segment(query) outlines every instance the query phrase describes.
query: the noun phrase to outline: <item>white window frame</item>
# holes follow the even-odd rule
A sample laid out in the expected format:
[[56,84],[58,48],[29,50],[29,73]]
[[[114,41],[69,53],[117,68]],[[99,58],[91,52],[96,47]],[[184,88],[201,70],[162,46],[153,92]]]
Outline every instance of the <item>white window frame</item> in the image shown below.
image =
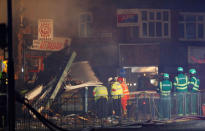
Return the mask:
[[[141,26],[140,27],[140,37],[143,38],[171,38],[171,11],[167,9],[139,9],[140,13],[139,14],[139,21]],[[154,28],[155,33],[154,31],[154,36],[149,36],[149,28],[148,26],[149,22],[154,22],[155,28],[154,26],[155,30]],[[156,27],[156,23],[159,22],[161,23],[161,27],[162,29],[161,28],[162,33],[161,31],[162,35],[161,36],[157,36]],[[144,36],[143,33],[143,23],[147,23],[147,36]],[[146,11],[147,13],[147,19],[146,21],[142,20],[142,11]],[[165,35],[164,28],[164,24],[167,23],[168,25],[168,35],[165,36],[164,33]],[[163,12],[168,12],[168,21],[164,21],[163,18]],[[152,12],[154,13],[154,17],[155,19],[153,20],[149,20],[149,13]],[[161,20],[158,20],[156,19],[157,15],[158,12],[162,13],[161,14]]]
[[[198,19],[197,17],[195,22],[188,22],[184,20],[185,21],[180,21],[179,19],[178,24],[178,25],[180,24],[184,24],[184,38],[180,38],[180,37],[179,35],[179,40],[184,41],[205,41],[205,13],[201,13],[185,12],[180,12],[179,15],[183,15],[185,20],[186,15],[187,16],[194,16],[198,17],[199,16],[203,16],[203,21],[198,21]],[[186,25],[188,23],[195,23],[196,25],[196,38],[193,39],[187,38]],[[198,35],[198,26],[199,24],[203,24],[203,38],[199,38]]]
[[[93,16],[91,12],[82,12],[81,14],[80,12],[79,19],[79,37],[90,37],[90,35],[88,33],[88,25],[86,25],[90,23],[91,25],[93,22]],[[83,15],[89,15],[90,17],[90,21],[88,21],[82,22],[81,19],[82,14]],[[82,23],[84,26],[84,35],[81,34],[81,27]]]

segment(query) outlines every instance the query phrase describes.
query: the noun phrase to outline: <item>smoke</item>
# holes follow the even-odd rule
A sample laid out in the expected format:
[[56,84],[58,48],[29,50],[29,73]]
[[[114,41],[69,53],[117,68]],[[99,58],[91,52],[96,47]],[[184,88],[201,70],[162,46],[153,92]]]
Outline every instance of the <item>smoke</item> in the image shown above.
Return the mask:
[[21,10],[23,8],[23,12],[18,11],[19,18],[20,20],[20,15],[23,15],[25,20],[29,21],[26,23],[32,24],[36,29],[37,27],[39,18],[40,19],[53,19],[54,23],[54,36],[59,37],[57,36],[64,37],[69,37],[66,35],[72,35],[76,34],[78,24],[76,24],[76,21],[78,21],[80,12],[84,11],[90,7],[91,6],[90,2],[86,2],[75,0],[19,0],[17,5],[22,7],[16,7],[17,10]]

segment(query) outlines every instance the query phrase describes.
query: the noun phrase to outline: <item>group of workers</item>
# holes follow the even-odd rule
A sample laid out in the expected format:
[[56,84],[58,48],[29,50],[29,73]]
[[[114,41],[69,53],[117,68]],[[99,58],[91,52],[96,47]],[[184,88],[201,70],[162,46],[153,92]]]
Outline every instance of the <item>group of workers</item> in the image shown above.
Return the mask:
[[[110,92],[111,96],[112,97],[108,98],[109,94],[108,94],[109,92],[106,86],[103,85],[97,86],[93,89],[93,96],[95,97],[95,101],[96,105],[97,113],[98,118],[105,118],[109,115],[113,115],[117,118],[119,118],[121,115],[122,112],[123,116],[126,116],[127,112],[127,101],[129,98],[129,90],[127,85],[125,81],[125,78],[121,77],[114,78],[110,77],[108,80],[108,81],[110,88]],[[111,101],[112,105],[111,106],[113,107],[109,107],[108,100]],[[111,109],[111,110],[108,109],[112,108]]]
[[[170,80],[169,75],[168,73],[163,73],[163,79],[159,81],[159,86],[158,90],[160,95],[159,112],[159,118],[164,120],[167,119],[167,120],[171,118],[171,105],[176,107],[176,111],[178,116],[194,115],[197,115],[197,100],[199,89],[199,83],[200,85],[199,79],[196,74],[196,70],[192,68],[192,69],[189,70],[189,74],[188,75],[184,73],[184,71],[183,67],[179,67],[177,68],[178,74],[175,76],[173,81]],[[130,96],[130,94],[126,81],[125,77],[121,76],[120,76],[116,78],[112,78],[112,77],[108,79],[109,87],[111,88],[107,88],[107,87],[103,85],[97,86],[93,89],[93,95],[95,98],[96,107],[97,113],[98,118],[105,118],[110,115],[114,115],[116,117],[125,116],[126,118],[127,114],[127,102]],[[175,105],[171,102],[172,99],[176,99],[176,101]],[[110,100],[112,104],[112,108],[108,107]],[[110,92],[111,97],[108,97]]]
[[[200,82],[199,79],[196,74],[196,70],[193,68],[190,69],[188,75],[184,73],[183,67],[179,67],[177,68],[178,74],[174,77],[174,81],[172,82],[169,78],[169,74],[165,73],[163,73],[163,80],[159,82],[160,103],[159,107],[160,117],[162,119],[170,119],[171,115],[171,106],[176,106],[177,115],[179,116],[196,115],[197,115],[197,99],[199,90],[199,86]],[[176,98],[176,105],[172,105],[171,100],[171,99]],[[171,97],[171,96],[175,96],[176,97]]]

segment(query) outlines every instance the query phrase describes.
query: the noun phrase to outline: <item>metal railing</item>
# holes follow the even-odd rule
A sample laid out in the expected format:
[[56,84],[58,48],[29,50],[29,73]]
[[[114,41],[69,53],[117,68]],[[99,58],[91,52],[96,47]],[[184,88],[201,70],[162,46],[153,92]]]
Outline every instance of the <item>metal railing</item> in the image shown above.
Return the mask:
[[[49,109],[41,110],[41,112],[39,106],[30,104],[37,110],[40,111],[42,115],[47,119],[58,126],[65,129],[77,129],[97,127],[103,128],[104,127],[115,127],[124,126],[133,123],[141,123],[152,120],[152,121],[165,120],[173,120],[179,117],[196,116],[201,116],[205,115],[205,109],[203,104],[205,104],[205,93],[176,93],[169,96],[163,96],[159,94],[155,93],[143,92],[137,92],[135,93],[131,93],[128,101],[127,102],[127,111],[123,111],[123,108],[119,105],[121,105],[121,96],[118,96],[119,100],[109,97],[107,101],[107,99],[100,99],[96,102],[93,97],[86,98],[87,104],[85,104],[85,98],[79,98],[75,97],[67,99],[60,99],[55,102]],[[38,130],[48,130],[36,117],[32,112],[26,108],[21,110],[22,114],[16,118],[16,129],[19,130],[27,129]],[[85,105],[89,106],[88,107],[86,112],[85,109]]]

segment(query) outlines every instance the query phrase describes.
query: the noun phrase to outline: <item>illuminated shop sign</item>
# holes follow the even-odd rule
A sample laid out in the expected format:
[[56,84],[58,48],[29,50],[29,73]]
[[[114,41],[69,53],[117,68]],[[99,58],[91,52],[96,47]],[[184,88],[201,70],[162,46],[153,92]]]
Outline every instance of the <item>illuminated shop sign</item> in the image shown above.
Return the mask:
[[137,10],[133,9],[121,9],[117,10],[117,26],[120,27],[135,26],[139,25],[138,24],[138,14]]

